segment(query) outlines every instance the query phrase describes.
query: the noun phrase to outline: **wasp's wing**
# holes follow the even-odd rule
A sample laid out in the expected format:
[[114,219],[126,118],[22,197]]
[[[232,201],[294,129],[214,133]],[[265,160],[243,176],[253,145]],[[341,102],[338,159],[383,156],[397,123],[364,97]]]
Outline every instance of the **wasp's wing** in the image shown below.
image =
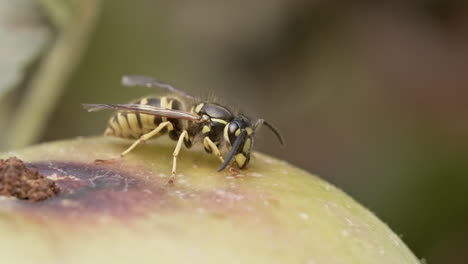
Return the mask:
[[126,112],[130,112],[141,113],[159,116],[177,119],[182,119],[194,121],[200,121],[201,117],[194,113],[178,110],[162,108],[150,105],[134,104],[82,104],[84,108],[91,112],[109,109],[119,111]]
[[161,82],[153,78],[148,76],[138,75],[124,75],[122,78],[122,85],[127,86],[135,86],[156,87],[161,88],[180,95],[193,100],[199,100],[199,99],[195,97],[184,91],[178,89],[169,84]]

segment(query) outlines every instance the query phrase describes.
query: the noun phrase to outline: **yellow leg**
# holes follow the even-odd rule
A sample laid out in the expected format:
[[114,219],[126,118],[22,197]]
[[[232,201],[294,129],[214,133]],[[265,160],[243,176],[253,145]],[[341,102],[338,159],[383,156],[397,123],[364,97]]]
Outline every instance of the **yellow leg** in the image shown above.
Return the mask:
[[167,126],[171,126],[173,125],[169,122],[167,121],[161,123],[153,130],[148,133],[143,135],[137,140],[126,150],[120,154],[120,157],[122,157],[127,154],[132,150],[139,144],[144,141],[148,140],[159,133],[160,133],[161,130]]
[[208,137],[205,137],[204,140],[204,145],[209,147],[214,155],[216,155],[220,160],[222,164],[224,161],[224,159],[221,154],[218,148],[214,142]]
[[173,183],[176,175],[177,159],[178,156],[180,152],[181,148],[183,144],[184,138],[187,139],[188,139],[188,135],[187,131],[184,130],[179,137],[176,147],[173,153],[173,160],[172,173],[168,183],[171,184]]

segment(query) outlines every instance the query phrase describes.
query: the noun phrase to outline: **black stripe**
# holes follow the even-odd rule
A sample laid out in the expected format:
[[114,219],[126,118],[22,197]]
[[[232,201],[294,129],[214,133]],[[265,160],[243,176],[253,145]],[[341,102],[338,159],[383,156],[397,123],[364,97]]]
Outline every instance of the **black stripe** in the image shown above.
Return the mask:
[[140,113],[135,113],[137,119],[138,125],[139,128],[142,129],[143,129],[142,121],[141,120]]
[[128,117],[127,114],[129,113],[123,112],[122,111],[121,116],[123,116],[124,117],[127,123],[128,128],[129,126],[130,132],[132,130],[130,124],[129,119],[128,121]]
[[[120,129],[120,137],[128,138],[126,137],[131,136],[131,132],[130,135],[125,135],[124,131],[122,130],[124,130],[121,123],[120,124],[120,119],[116,117],[118,117],[118,114],[116,114],[115,119]],[[125,116],[123,115],[127,113],[121,113],[123,112],[119,113],[123,116]],[[127,125],[128,127],[128,123],[127,121]],[[126,119],[126,116],[125,117]]]
[[132,138],[134,133],[134,132],[130,123],[128,119],[128,114],[129,113],[123,112],[120,114],[125,118],[127,125],[127,126],[129,130],[128,133],[129,131],[129,135],[126,137]]
[[121,130],[121,124],[120,126],[119,119],[117,117],[118,114],[115,114],[113,117],[113,122],[114,120],[115,124],[116,122],[119,127]]
[[[148,105],[150,105],[160,107],[161,100],[159,99],[161,98],[147,97]],[[156,126],[162,123],[162,118],[158,116],[153,116],[153,122]],[[162,132],[165,131],[164,129]]]
[[161,122],[162,124],[162,118],[159,116],[153,116],[154,122],[154,123],[156,126],[160,124]]
[[172,107],[170,108],[177,110],[183,110],[181,109],[182,107],[181,103],[177,100],[175,99],[171,99],[172,103]]
[[121,131],[122,133],[121,129],[122,130],[119,122],[117,118],[117,114],[113,114],[115,115],[112,117],[112,121],[109,123],[115,122],[119,128],[119,132],[121,133],[116,133],[116,132],[112,125],[110,125],[111,129],[114,131],[114,135],[118,137],[120,137],[122,135]]
[[146,98],[147,100],[147,105],[160,106],[160,100],[159,98],[155,98],[149,97],[151,98]]
[[208,153],[212,153],[212,151],[211,147],[207,148],[208,147],[204,147],[204,150]]

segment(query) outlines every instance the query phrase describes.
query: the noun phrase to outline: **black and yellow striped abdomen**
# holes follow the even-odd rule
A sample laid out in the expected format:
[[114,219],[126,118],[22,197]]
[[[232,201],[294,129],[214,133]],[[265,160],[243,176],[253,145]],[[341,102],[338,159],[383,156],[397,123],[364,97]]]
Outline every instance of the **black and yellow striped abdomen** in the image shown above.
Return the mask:
[[[104,135],[107,136],[114,136],[124,138],[133,138],[137,139],[143,135],[148,133],[156,128],[160,123],[168,121],[171,122],[172,126],[168,126],[162,130],[159,134],[162,135],[168,132],[172,139],[177,139],[184,127],[184,121],[182,120],[174,119],[141,113],[125,112],[116,112],[109,120]],[[151,105],[169,109],[182,110],[182,103],[177,99],[166,97],[146,97],[130,102],[134,104]]]

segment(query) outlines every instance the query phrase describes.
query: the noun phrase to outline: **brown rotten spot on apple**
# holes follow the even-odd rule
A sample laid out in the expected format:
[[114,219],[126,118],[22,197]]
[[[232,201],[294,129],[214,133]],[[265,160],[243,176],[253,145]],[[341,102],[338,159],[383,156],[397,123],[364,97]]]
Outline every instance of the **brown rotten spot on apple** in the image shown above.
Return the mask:
[[10,197],[15,197],[22,200],[41,201],[53,196],[59,193],[59,188],[53,180],[48,179],[43,175],[40,174],[37,170],[26,168],[22,161],[14,157],[13,157],[6,160],[0,159],[0,195]]
[[[60,193],[56,196],[40,203],[31,204],[18,201],[9,201],[9,208],[19,212],[29,219],[35,219],[40,222],[45,219],[48,223],[56,220],[60,222],[75,223],[79,222],[93,224],[104,222],[108,219],[129,223],[132,219],[150,215],[158,215],[178,211],[193,211],[198,214],[207,214],[217,218],[223,218],[227,215],[252,216],[258,220],[259,214],[268,218],[270,223],[274,222],[270,214],[262,210],[268,208],[256,208],[251,204],[264,204],[261,200],[272,200],[267,193],[260,192],[261,195],[239,188],[236,182],[244,180],[239,178],[227,177],[225,185],[211,190],[203,190],[185,185],[182,180],[172,185],[167,185],[167,178],[158,177],[156,172],[128,164],[124,166],[118,162],[96,164],[80,162],[47,160],[27,163],[24,169],[47,176],[41,176],[44,180],[56,189],[60,188]],[[217,176],[224,178],[221,174]]]

